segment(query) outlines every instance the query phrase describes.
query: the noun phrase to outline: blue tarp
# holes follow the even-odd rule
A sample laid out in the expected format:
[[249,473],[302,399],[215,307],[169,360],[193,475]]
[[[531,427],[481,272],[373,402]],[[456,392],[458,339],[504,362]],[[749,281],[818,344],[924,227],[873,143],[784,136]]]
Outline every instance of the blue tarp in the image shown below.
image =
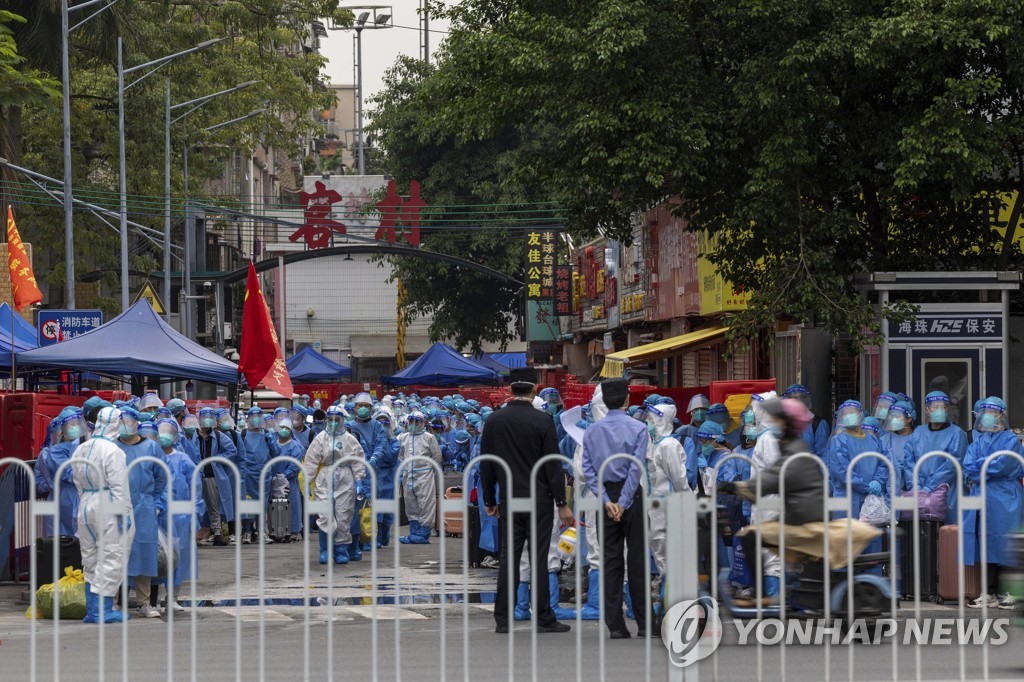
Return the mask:
[[510,368],[494,359],[489,355],[480,353],[482,354],[473,355],[472,360],[482,366],[493,370],[506,377],[510,372]]
[[237,365],[189,340],[167,325],[152,309],[144,298],[110,322],[80,336],[51,346],[17,353],[18,368],[51,368],[75,371],[88,371],[117,376],[146,376],[168,378],[200,380],[233,385],[238,379]]
[[527,363],[526,353],[490,353],[489,357],[511,369],[526,367]]
[[462,384],[493,384],[500,383],[502,379],[499,373],[464,357],[454,349],[445,344],[437,343],[432,346],[416,361],[395,375],[381,377],[382,383],[394,385],[408,385],[421,384],[431,386],[454,386]]
[[332,361],[316,351],[310,346],[306,346],[286,361],[288,373],[293,383],[305,383],[330,382],[351,377],[351,369]]
[[[13,316],[14,324],[14,335],[16,350],[28,350],[38,347],[38,333],[36,328],[19,314],[15,312]],[[8,353],[10,349],[12,310],[11,306],[5,302],[0,305],[0,340],[7,344]]]

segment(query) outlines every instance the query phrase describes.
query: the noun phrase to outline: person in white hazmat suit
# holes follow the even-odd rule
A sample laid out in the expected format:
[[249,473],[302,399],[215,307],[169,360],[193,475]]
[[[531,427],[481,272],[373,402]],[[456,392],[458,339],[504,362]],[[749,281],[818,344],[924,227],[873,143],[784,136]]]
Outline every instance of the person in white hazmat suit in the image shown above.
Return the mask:
[[[691,491],[686,475],[686,453],[680,441],[673,437],[674,421],[677,411],[676,406],[670,404],[650,405],[647,409],[649,423],[653,425],[653,444],[648,450],[646,465],[646,472],[651,496],[662,498],[674,492]],[[662,579],[666,575],[667,565],[666,549],[667,519],[663,504],[649,510],[650,532],[650,543],[656,567]]]
[[[409,534],[400,538],[402,544],[430,544],[430,536],[436,524],[437,491],[436,484],[436,473],[433,466],[422,458],[430,459],[441,465],[442,455],[438,441],[432,434],[426,433],[426,417],[422,412],[416,411],[408,416],[408,431],[399,435],[399,465],[406,513],[409,519]],[[411,462],[414,457],[421,458]]]
[[86,615],[82,622],[98,623],[101,617],[104,622],[120,622],[129,618],[127,613],[114,610],[114,599],[123,576],[134,534],[132,502],[128,489],[126,453],[116,444],[119,434],[121,412],[116,408],[107,407],[100,411],[91,437],[72,452],[73,479],[79,493],[78,531],[85,579]]
[[[753,471],[765,471],[782,456],[777,434],[773,429],[777,426],[771,416],[767,414],[763,408],[764,401],[777,397],[775,390],[764,393],[752,395],[749,408],[754,416],[754,422],[759,434],[751,456]],[[778,594],[783,563],[778,555],[766,549],[762,549],[762,571],[764,576],[763,595],[770,598]],[[778,520],[779,512],[764,510],[760,512],[755,504],[751,512],[751,519],[753,523]],[[752,570],[756,567],[755,561],[748,556],[747,560]],[[779,495],[765,495],[762,499],[777,499]]]
[[326,412],[326,427],[310,444],[303,460],[304,481],[313,488],[315,499],[332,502],[329,513],[318,515],[317,521],[320,551],[319,560],[322,565],[328,563],[328,534],[333,538],[333,559],[336,564],[345,564],[349,562],[348,548],[352,541],[351,524],[354,513],[357,486],[366,474],[364,453],[358,439],[346,431],[344,426],[345,412],[342,407],[332,406]]

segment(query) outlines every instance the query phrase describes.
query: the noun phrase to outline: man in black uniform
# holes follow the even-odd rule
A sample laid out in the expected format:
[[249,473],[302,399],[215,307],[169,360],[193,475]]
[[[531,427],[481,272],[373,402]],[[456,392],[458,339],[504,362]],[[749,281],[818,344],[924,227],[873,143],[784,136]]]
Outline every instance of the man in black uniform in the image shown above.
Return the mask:
[[[497,593],[494,611],[497,633],[507,633],[511,624],[512,602],[519,586],[519,564],[527,539],[536,550],[536,563],[531,563],[537,602],[537,632],[567,632],[571,627],[557,621],[551,608],[548,582],[545,578],[553,521],[553,507],[557,505],[562,523],[572,525],[573,513],[566,503],[564,477],[559,462],[551,460],[540,469],[534,482],[536,497],[536,528],[530,529],[530,513],[512,514],[512,548],[507,547],[509,515],[508,492],[511,488],[511,497],[527,498],[531,497],[531,475],[534,465],[545,455],[559,453],[556,429],[550,415],[534,408],[532,401],[537,392],[533,369],[523,368],[512,371],[511,382],[512,401],[489,417],[481,439],[481,454],[497,456],[508,465],[512,478],[510,486],[504,482],[504,469],[494,461],[481,462],[481,475],[486,513],[498,518],[500,550]],[[510,569],[513,573],[512,592],[507,592],[507,576]],[[499,484],[501,488],[500,505],[497,494]]]

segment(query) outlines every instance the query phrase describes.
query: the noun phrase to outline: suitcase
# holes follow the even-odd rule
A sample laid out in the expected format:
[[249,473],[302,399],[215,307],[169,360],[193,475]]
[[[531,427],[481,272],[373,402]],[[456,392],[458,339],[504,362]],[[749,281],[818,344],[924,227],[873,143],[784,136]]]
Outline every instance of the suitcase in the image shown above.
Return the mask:
[[[943,600],[958,600],[958,569],[957,540],[959,529],[957,525],[946,525],[938,530],[938,595]],[[972,566],[964,565],[964,595],[966,599],[971,600],[975,599],[981,594],[980,565],[976,564]]]
[[[54,582],[53,570],[54,540],[53,536],[48,536],[36,539],[35,555],[37,584],[32,587],[34,591],[38,586]],[[80,544],[78,538],[74,536],[59,536],[58,541],[59,548],[58,569],[58,577],[63,577],[65,568],[70,566],[76,569],[82,569],[82,562]]]
[[290,500],[286,498],[271,499],[269,510],[268,532],[269,536],[276,540],[280,540],[285,538],[290,535],[289,529],[290,525]]
[[468,505],[465,523],[465,530],[469,547],[468,546],[469,566],[474,567],[478,566],[489,553],[480,547],[480,532],[481,528],[480,519],[480,508],[476,505]]
[[[903,598],[907,600],[922,599],[934,600],[938,592],[938,540],[940,523],[936,521],[920,521],[918,533],[920,537],[920,556],[916,562],[914,558],[914,537],[912,524],[906,524],[907,533],[898,538],[899,548],[898,556],[900,563],[900,588]],[[915,576],[920,573],[921,595],[915,595]]]
[[[455,513],[449,512],[444,514],[443,525],[446,536],[460,537],[463,533],[464,527],[464,515],[460,513]],[[444,495],[444,499],[463,499],[463,491],[461,487],[454,486],[446,489]]]

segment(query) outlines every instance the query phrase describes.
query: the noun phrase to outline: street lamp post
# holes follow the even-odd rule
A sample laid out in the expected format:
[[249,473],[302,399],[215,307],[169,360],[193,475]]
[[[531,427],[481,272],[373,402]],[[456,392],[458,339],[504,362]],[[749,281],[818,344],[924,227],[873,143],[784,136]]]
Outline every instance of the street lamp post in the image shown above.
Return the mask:
[[[168,77],[165,81],[165,152],[164,185],[165,196],[164,215],[164,271],[162,291],[164,301],[170,302],[171,278],[171,172],[171,125],[190,115],[206,103],[218,97],[236,92],[258,82],[254,80],[241,83],[231,88],[173,105],[171,103],[170,79]],[[172,112],[186,107],[193,107],[172,120]],[[166,314],[169,319],[170,311],[169,306]],[[186,260],[189,255],[186,250]]]
[[[122,311],[127,310],[129,303],[129,282],[127,222],[125,124],[124,105],[124,94],[126,90],[142,81],[158,69],[174,60],[188,55],[224,41],[228,38],[207,40],[194,47],[135,66],[125,69],[123,63],[123,39],[119,36],[117,40],[117,58],[118,68],[117,81],[118,89],[119,167],[120,219],[121,239],[120,250],[121,284],[121,297]],[[169,269],[169,255],[170,247],[169,224],[165,224],[165,269]],[[150,70],[126,86],[124,80],[125,76],[146,69]],[[165,206],[169,201],[169,187],[165,184],[166,193]]]
[[[345,7],[350,10],[364,10],[357,17],[354,25],[356,48],[356,66],[357,108],[356,112],[357,118],[356,142],[357,148],[357,169],[359,175],[365,175],[365,148],[363,118],[363,91],[361,34],[364,29],[382,29],[391,28],[392,15],[390,6],[376,5],[358,7]],[[343,30],[349,27],[332,25],[328,26],[333,30]]]
[[[187,198],[188,190],[188,152],[192,145],[186,144],[183,149],[183,179],[186,197],[186,205],[185,248],[183,270],[184,274],[183,293],[184,306],[182,310],[182,333],[188,338],[192,340],[191,302],[197,298],[205,298],[191,295],[191,267],[190,258],[192,250],[191,239],[191,227],[190,223],[193,219],[191,205]],[[212,132],[249,119],[265,113],[268,109],[264,107],[250,112],[242,116],[204,128],[203,132]],[[211,96],[199,99],[213,99]],[[219,309],[217,313],[219,319],[221,314]]]

